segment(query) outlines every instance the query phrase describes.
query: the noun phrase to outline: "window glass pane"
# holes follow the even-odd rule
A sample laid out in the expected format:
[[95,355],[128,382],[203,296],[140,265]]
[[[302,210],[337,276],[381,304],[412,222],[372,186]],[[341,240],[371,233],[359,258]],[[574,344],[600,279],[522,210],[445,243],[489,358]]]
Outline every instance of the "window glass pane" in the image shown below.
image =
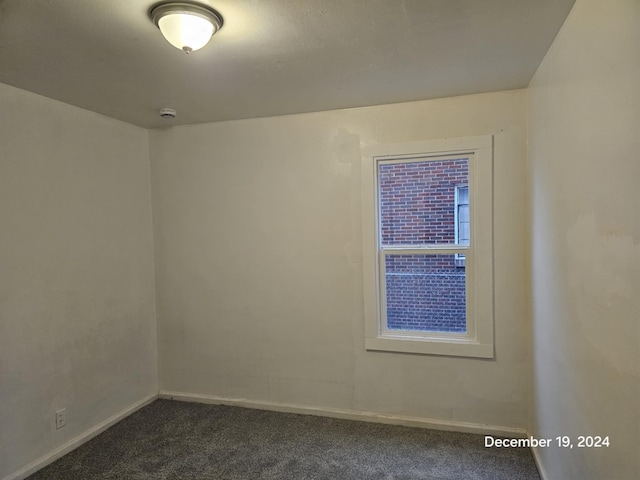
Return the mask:
[[[459,186],[457,189],[457,221],[456,244],[469,245],[470,226],[469,207],[469,191],[468,186]],[[462,268],[465,264],[465,256],[460,254],[456,256],[456,265]]]
[[464,204],[466,205],[459,205],[458,210],[458,219],[461,225],[462,224],[468,224],[469,222],[469,208],[468,204]]
[[464,266],[456,267],[456,255],[385,255],[386,281],[386,326],[388,330],[402,330],[462,333],[466,333],[466,274]]
[[458,190],[458,203],[460,204],[464,204],[468,205],[469,201],[468,194],[468,187],[459,187]]
[[469,245],[469,205],[459,205],[458,210],[458,244]]
[[467,158],[434,160],[405,163],[379,163],[378,168],[379,202],[381,246],[395,245],[448,244],[455,244],[455,230],[456,186],[468,184],[469,163]]

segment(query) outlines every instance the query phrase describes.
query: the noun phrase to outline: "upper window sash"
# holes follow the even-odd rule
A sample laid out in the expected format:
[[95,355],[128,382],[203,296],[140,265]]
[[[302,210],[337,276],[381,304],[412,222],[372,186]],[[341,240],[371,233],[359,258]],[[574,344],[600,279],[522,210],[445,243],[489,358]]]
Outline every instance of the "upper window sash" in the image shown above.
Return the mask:
[[[438,238],[446,234],[446,219],[441,211],[433,212],[436,217],[435,222],[441,222],[442,227],[427,228],[419,233],[426,236],[422,241],[416,238],[416,228],[403,223],[394,224],[394,220],[406,220],[412,215],[404,210],[396,211],[403,201],[407,202],[407,208],[415,207],[423,202],[423,198],[415,198],[421,192],[412,189],[418,187],[410,183],[414,179],[421,184],[422,193],[435,188],[440,179],[430,179],[428,170],[433,169],[434,173],[442,174],[442,170],[435,172],[438,168],[446,169],[445,175],[451,176],[453,180],[463,181],[466,185],[472,172],[473,152],[440,155],[436,154],[397,155],[392,157],[374,157],[375,169],[374,175],[376,202],[376,232],[379,248],[383,249],[399,247],[408,248],[422,246],[430,248],[448,247],[452,245],[460,245],[457,240],[457,220],[453,220],[455,234],[448,238]],[[449,212],[457,218],[457,186],[456,184]],[[425,227],[433,227],[428,222],[424,222],[421,218],[415,217],[412,220]],[[422,206],[429,209],[430,201]],[[445,187],[438,184],[437,188]],[[439,200],[432,202],[437,205]],[[398,165],[404,168],[398,169]],[[393,212],[394,217],[389,216]]]

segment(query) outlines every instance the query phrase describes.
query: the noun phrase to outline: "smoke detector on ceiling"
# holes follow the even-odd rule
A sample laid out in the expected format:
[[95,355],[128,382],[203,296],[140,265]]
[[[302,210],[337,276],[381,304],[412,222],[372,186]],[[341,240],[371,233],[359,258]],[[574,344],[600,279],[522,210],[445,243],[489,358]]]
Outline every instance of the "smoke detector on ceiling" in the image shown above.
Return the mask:
[[171,108],[162,108],[159,113],[162,118],[170,119],[176,117],[176,110]]

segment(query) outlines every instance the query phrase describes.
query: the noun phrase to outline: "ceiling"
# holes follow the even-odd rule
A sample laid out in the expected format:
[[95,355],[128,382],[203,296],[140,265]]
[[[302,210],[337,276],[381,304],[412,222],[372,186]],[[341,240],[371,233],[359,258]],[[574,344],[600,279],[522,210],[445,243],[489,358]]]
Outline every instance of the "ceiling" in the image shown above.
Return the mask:
[[[526,87],[553,40],[575,0],[201,0],[220,12],[225,24],[205,48],[187,55],[168,44],[146,14],[155,0],[0,0],[0,82],[31,91],[146,128],[173,125],[258,117],[419,100]],[[173,121],[160,118],[158,112],[161,107],[172,107],[179,113]]]

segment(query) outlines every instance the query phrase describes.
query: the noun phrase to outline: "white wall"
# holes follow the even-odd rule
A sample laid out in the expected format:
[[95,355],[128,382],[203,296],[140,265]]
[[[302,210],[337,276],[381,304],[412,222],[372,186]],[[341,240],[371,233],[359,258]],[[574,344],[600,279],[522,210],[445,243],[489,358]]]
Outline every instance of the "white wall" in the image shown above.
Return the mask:
[[[368,108],[170,128],[149,132],[155,233],[159,328],[160,390],[290,404],[365,411],[522,428],[526,427],[529,365],[525,167],[526,96],[524,90]],[[496,133],[495,170],[495,226],[496,360],[487,360],[370,352],[364,351],[361,235],[360,144],[399,142]]]
[[[0,86],[0,406],[0,479],[16,471],[129,406],[157,392],[156,344],[153,285],[153,264],[147,138],[147,131],[2,84]],[[54,411],[66,407],[66,428],[55,430]]]
[[640,215],[639,187],[640,183],[640,3],[636,0],[578,0],[533,80],[529,94],[530,122],[529,144],[532,217],[532,254],[534,377],[532,430],[537,437],[592,435],[609,436],[612,447],[597,449],[540,449],[538,453],[548,479],[576,480],[601,479],[632,480],[640,475]]

